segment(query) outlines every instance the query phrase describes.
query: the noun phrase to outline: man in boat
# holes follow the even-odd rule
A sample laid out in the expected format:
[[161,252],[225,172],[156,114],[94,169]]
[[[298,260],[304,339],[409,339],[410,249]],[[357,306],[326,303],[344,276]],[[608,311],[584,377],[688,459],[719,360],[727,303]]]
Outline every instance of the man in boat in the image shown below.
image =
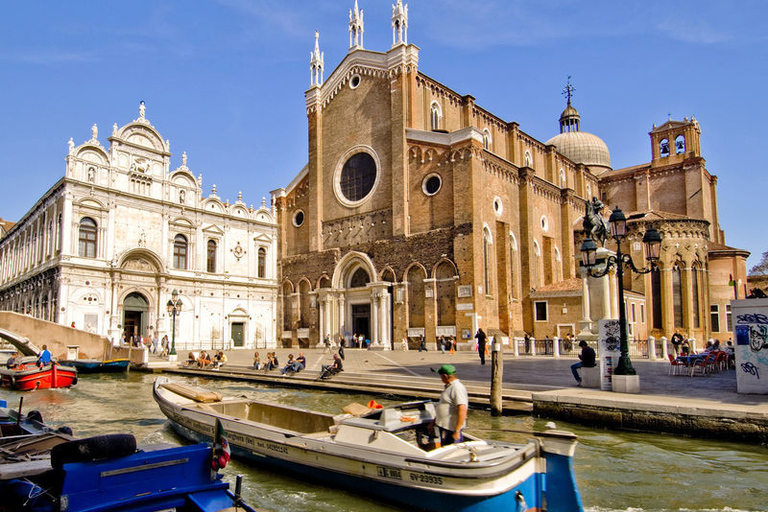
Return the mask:
[[47,348],[46,344],[42,344],[42,350],[40,353],[37,361],[37,365],[42,368],[44,366],[50,364],[52,360],[52,356],[50,352]]
[[6,365],[8,370],[9,369],[15,369],[19,366],[20,362],[19,354],[18,351],[14,351],[11,356],[7,361]]
[[440,430],[440,439],[441,447],[463,441],[462,429],[465,427],[468,409],[468,395],[465,386],[461,383],[456,374],[456,368],[449,364],[444,364],[438,369],[431,369],[440,375],[441,379],[445,386],[438,403],[435,424]]

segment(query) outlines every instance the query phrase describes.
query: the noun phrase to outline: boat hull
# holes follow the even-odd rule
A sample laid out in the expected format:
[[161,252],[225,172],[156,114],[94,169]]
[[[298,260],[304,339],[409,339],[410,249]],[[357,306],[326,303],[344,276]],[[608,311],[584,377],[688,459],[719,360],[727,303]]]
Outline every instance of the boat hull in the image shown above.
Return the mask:
[[130,363],[130,359],[116,359],[103,361],[93,360],[69,360],[61,361],[62,365],[73,367],[77,369],[78,373],[119,373],[128,371]]
[[25,391],[37,389],[43,389],[69,387],[77,383],[77,369],[70,367],[62,366],[55,363],[40,367],[27,365],[24,369],[12,370],[6,369],[0,370],[0,386],[16,390]]
[[[411,510],[480,512],[504,510],[542,510],[548,477],[546,457],[552,455],[542,453],[538,441],[534,440],[519,449],[517,455],[498,458],[485,465],[481,462],[459,465],[446,461],[430,460],[428,456],[405,457],[379,450],[357,447],[352,444],[340,445],[314,435],[297,435],[283,429],[260,428],[254,422],[186,407],[165,400],[155,392],[155,399],[175,430],[182,436],[196,442],[209,441],[213,434],[213,425],[217,417],[222,422],[234,457],[269,465],[305,477],[310,480],[342,488],[404,506]],[[570,480],[572,487],[566,499],[546,496],[549,509],[562,512],[581,511],[581,503],[572,476],[572,467],[567,453],[560,468],[571,473],[562,478],[563,483]]]

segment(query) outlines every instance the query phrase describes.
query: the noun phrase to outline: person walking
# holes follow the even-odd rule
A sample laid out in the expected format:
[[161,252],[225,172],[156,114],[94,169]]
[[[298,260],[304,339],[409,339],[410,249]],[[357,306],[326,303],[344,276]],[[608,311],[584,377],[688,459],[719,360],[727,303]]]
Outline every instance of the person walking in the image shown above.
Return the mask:
[[456,368],[449,364],[444,364],[438,369],[431,370],[438,374],[444,384],[444,389],[441,394],[437,407],[435,425],[439,428],[441,447],[464,441],[462,431],[466,424],[468,405],[468,396],[466,388],[456,375]]
[[478,352],[482,366],[485,364],[486,347],[486,343],[487,337],[482,328],[478,328],[475,338],[477,338],[477,344]]
[[420,336],[419,348],[418,350],[419,352],[424,351],[428,351],[427,348],[425,338],[423,334],[421,335]]

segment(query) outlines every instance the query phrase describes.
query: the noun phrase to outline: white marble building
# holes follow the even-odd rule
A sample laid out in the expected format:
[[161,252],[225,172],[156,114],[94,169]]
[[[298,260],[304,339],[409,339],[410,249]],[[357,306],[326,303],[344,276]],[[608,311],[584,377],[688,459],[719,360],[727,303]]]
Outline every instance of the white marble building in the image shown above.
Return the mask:
[[272,348],[276,339],[275,308],[277,293],[276,265],[277,231],[274,214],[262,198],[260,207],[247,206],[240,197],[233,203],[219,199],[214,184],[212,194],[203,197],[201,176],[194,176],[183,153],[181,166],[171,171],[170,145],[148,121],[142,101],[137,119],[120,128],[114,124],[107,148],[99,142],[97,125],[92,126],[92,138],[76,147],[70,138],[64,176],[0,239],[0,309],[22,312],[65,325],[71,325],[117,339],[138,334],[172,338],[172,320],[166,305],[176,289],[182,301],[181,313],[176,318],[176,351],[206,348]]

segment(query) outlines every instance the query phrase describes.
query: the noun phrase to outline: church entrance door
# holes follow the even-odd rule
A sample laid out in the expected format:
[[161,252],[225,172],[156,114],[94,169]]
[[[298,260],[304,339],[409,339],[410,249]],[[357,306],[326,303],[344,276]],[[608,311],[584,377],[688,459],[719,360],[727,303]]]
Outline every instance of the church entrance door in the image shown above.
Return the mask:
[[125,299],[123,303],[123,331],[125,336],[126,342],[130,343],[132,336],[134,340],[140,335],[146,336],[147,321],[149,306],[147,301],[144,296],[138,293],[131,293]]
[[358,304],[352,305],[352,324],[355,332],[358,336],[362,334],[365,339],[370,339],[370,323],[371,305],[369,304]]

